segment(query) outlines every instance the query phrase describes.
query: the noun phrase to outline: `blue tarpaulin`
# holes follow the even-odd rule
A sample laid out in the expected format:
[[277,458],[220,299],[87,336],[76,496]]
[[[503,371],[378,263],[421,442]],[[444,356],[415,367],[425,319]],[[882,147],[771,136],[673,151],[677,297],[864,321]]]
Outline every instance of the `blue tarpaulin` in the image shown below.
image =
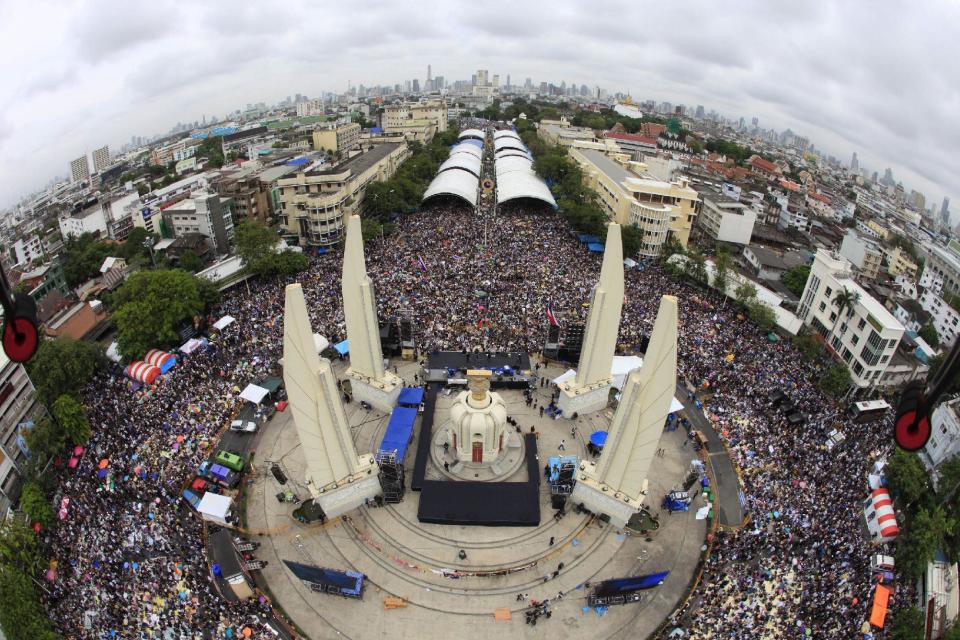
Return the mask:
[[590,441],[594,446],[603,447],[608,435],[608,431],[599,430],[591,433],[590,437]]
[[398,407],[393,410],[379,449],[379,453],[395,453],[397,462],[402,462],[408,445],[411,439],[414,422],[417,416],[417,410],[412,408]]
[[417,408],[423,402],[424,394],[424,389],[421,387],[410,387],[402,389],[398,399],[398,404],[403,407],[410,407]]
[[600,239],[596,236],[587,234],[580,234],[578,237],[581,242],[586,244],[595,243],[599,243]]
[[285,163],[288,166],[304,166],[310,162],[309,158],[305,157],[299,157],[290,160]]
[[603,581],[595,590],[595,595],[609,596],[627,593],[639,590],[654,588],[663,582],[665,578],[669,575],[669,571],[639,576]]
[[345,355],[349,353],[349,348],[348,339],[334,345],[334,349],[341,355]]
[[593,252],[602,253],[604,250],[604,245],[597,242],[598,243],[591,243],[587,244],[589,251]]

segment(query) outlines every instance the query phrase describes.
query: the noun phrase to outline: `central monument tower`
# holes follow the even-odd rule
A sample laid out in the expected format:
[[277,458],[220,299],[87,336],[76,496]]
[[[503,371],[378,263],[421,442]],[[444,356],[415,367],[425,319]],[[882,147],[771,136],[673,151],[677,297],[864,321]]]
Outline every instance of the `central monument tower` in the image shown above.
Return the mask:
[[459,460],[463,462],[480,463],[494,463],[507,444],[507,416],[505,403],[499,394],[489,391],[492,372],[488,370],[468,370],[467,375],[471,389],[460,393],[449,414],[453,425],[453,447]]

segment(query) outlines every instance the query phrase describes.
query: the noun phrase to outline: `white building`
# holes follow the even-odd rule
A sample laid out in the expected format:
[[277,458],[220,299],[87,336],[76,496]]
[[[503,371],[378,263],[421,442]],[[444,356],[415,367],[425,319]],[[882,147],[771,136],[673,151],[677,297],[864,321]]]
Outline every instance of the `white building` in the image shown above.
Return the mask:
[[[904,326],[879,302],[854,281],[851,264],[839,255],[820,249],[817,253],[798,308],[798,316],[828,341],[831,348],[847,365],[853,382],[857,387],[866,388],[878,382],[895,352],[904,332]],[[833,300],[844,289],[858,297],[855,303],[841,311]]]
[[17,239],[13,245],[13,256],[16,261],[15,265],[21,265],[28,264],[36,258],[42,258],[44,253],[42,243],[39,236],[34,233],[26,237]]
[[19,496],[22,467],[27,462],[26,445],[21,432],[43,412],[43,407],[36,402],[34,386],[22,364],[14,363],[0,349],[0,516],[5,516],[9,507]]
[[221,198],[217,195],[207,191],[201,191],[193,194],[191,198],[183,200],[163,210],[162,215],[176,239],[190,233],[199,233],[207,237],[216,254],[228,254],[234,233],[234,225],[232,215],[232,200],[228,198]]
[[932,413],[932,426],[930,439],[919,453],[919,457],[929,471],[934,471],[942,463],[960,453],[960,420],[957,410],[960,405],[960,396],[937,405]]
[[59,219],[59,225],[61,233],[64,238],[73,237],[77,237],[85,233],[98,233],[102,235],[106,235],[107,228],[105,212],[98,203],[93,206],[88,207],[82,210],[63,217]]
[[744,245],[748,245],[751,239],[755,222],[757,217],[755,211],[736,201],[712,190],[702,190],[700,194],[703,202],[697,224],[701,231],[715,241],[726,242]]
[[960,313],[950,305],[944,301],[935,288],[924,289],[919,301],[923,309],[931,314],[933,325],[937,331],[941,345],[948,348],[952,346],[960,329]]
[[93,151],[94,170],[98,173],[102,171],[108,167],[110,163],[109,145],[105,145],[104,146]]
[[929,248],[927,259],[923,271],[923,276],[927,277],[928,272],[930,277],[938,276],[942,278],[944,290],[956,294],[960,293],[960,257],[949,249],[934,245]]
[[777,224],[780,229],[785,230],[792,227],[802,232],[808,231],[810,223],[809,219],[805,212],[800,208],[792,204],[785,206],[781,206]]

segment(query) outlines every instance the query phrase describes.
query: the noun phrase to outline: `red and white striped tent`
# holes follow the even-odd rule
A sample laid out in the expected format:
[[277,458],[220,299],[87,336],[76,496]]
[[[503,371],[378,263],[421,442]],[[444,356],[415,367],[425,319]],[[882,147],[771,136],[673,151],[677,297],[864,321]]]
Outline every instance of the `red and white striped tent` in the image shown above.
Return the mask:
[[884,543],[889,542],[897,538],[899,534],[899,530],[892,500],[887,489],[882,487],[871,491],[870,495],[863,503],[864,515],[871,538],[874,543]]
[[143,361],[135,361],[126,367],[125,371],[125,375],[134,380],[148,385],[152,384],[161,373],[160,368],[156,366]]
[[170,353],[157,349],[150,349],[144,356],[143,361],[160,369],[163,374],[170,369],[176,362],[175,356]]

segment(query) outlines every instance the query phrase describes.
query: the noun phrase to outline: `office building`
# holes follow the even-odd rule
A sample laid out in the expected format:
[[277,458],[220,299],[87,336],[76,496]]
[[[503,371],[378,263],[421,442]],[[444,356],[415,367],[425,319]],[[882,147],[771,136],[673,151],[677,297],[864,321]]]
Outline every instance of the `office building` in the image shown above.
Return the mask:
[[209,191],[203,190],[192,193],[190,197],[169,206],[162,211],[163,221],[176,239],[192,234],[203,235],[215,253],[221,255],[229,253],[231,241],[234,235],[233,202],[228,198],[222,198],[218,195]]
[[871,280],[875,279],[879,273],[883,254],[880,246],[871,239],[862,237],[853,230],[848,230],[841,243],[839,254],[853,265],[862,277]]
[[94,150],[93,154],[94,168],[95,172],[100,173],[109,166],[110,162],[109,145],[105,145],[102,147]]
[[724,242],[745,245],[750,243],[757,216],[756,211],[714,189],[705,187],[699,192],[703,202],[699,215],[697,224],[699,232],[714,242]]
[[90,169],[88,157],[85,155],[70,162],[71,178],[73,182],[76,182],[89,179],[90,175]]
[[887,271],[890,276],[895,277],[902,273],[907,275],[911,281],[915,281],[917,277],[919,267],[904,250],[899,247],[895,247],[891,250],[882,247],[882,250],[887,262]]
[[354,148],[359,144],[361,129],[360,125],[356,123],[342,123],[327,127],[319,128],[314,131],[312,137],[314,150],[320,150],[335,154],[345,154]]
[[385,106],[381,116],[381,126],[385,134],[401,134],[411,139],[423,142],[429,142],[435,133],[446,131],[448,124],[448,107],[443,99],[420,102],[389,105]]
[[279,193],[279,215],[284,238],[301,246],[327,247],[338,243],[344,236],[346,217],[362,210],[366,186],[372,180],[387,180],[410,154],[407,143],[381,143],[328,169],[307,168],[293,175],[279,178],[276,182]]
[[11,505],[18,500],[22,479],[23,468],[27,461],[27,449],[23,435],[43,413],[43,408],[36,400],[34,387],[23,365],[12,362],[0,349],[0,514],[6,515]]
[[35,259],[43,257],[44,253],[43,245],[40,238],[39,234],[34,232],[16,240],[13,244],[11,255],[15,262],[14,265],[26,265],[30,263]]
[[[904,327],[885,307],[862,288],[854,279],[852,264],[838,254],[818,249],[798,309],[798,315],[804,323],[822,336],[833,351],[848,367],[853,384],[860,388],[866,388],[878,382],[891,360],[904,333]],[[853,295],[855,301],[841,310],[835,300],[844,290]]]
[[602,150],[574,145],[567,150],[571,158],[583,169],[584,183],[598,194],[598,203],[610,219],[622,225],[635,225],[645,233],[638,257],[658,256],[669,234],[683,245],[687,245],[691,228],[700,208],[700,200],[696,191],[690,187],[685,177],[673,182],[658,180],[647,173],[645,164],[630,160],[628,155],[614,151],[609,155]]

